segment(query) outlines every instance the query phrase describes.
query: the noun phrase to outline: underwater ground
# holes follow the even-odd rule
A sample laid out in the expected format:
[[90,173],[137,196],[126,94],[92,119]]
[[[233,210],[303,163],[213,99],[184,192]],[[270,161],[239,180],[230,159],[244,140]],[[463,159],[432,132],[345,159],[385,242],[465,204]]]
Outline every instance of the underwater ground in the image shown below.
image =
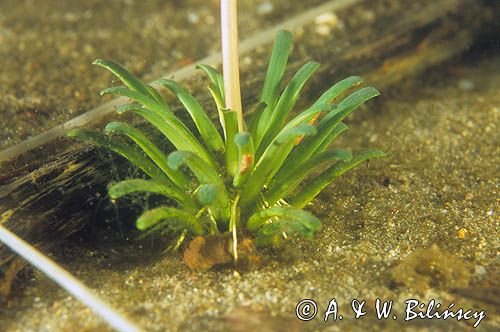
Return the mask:
[[[185,265],[180,254],[164,254],[159,243],[147,241],[138,243],[115,235],[117,228],[95,229],[76,235],[51,250],[51,256],[118,309],[149,331],[293,331],[312,330],[335,331],[469,331],[474,321],[438,320],[403,321],[404,301],[412,298],[427,302],[434,298],[445,306],[452,302],[465,309],[485,310],[486,316],[476,331],[498,331],[500,327],[499,278],[500,221],[499,217],[500,131],[500,57],[497,52],[483,53],[476,50],[388,90],[347,121],[351,129],[336,141],[337,146],[354,148],[379,147],[390,152],[387,158],[372,161],[342,176],[316,199],[308,209],[321,218],[324,226],[313,240],[294,239],[280,251],[265,254],[266,261],[258,268],[246,271],[223,268],[206,272],[191,271]],[[27,267],[16,281],[13,292],[6,302],[0,305],[0,331],[110,331],[108,327],[86,308],[36,270]],[[54,101],[46,106],[49,113],[59,101],[76,112],[83,105],[98,105],[96,92],[107,83],[98,70],[84,76],[78,85],[82,90],[82,100],[74,99],[75,90],[54,92]],[[295,315],[295,305],[304,298],[314,299],[319,305],[319,316],[308,322],[300,322]],[[35,132],[60,122],[61,118],[43,122],[35,129],[23,111],[22,115],[2,116],[2,127],[28,126]],[[377,298],[394,300],[394,312],[399,318],[377,321],[373,307]],[[337,300],[343,320],[325,323],[320,316],[332,298]],[[350,305],[352,299],[367,300],[368,314],[355,321]],[[31,129],[1,133],[10,139],[4,146],[26,137]],[[32,87],[21,85],[39,99],[49,92],[34,82]],[[144,69],[143,74],[153,76],[171,64],[159,63],[159,67]],[[74,66],[70,56],[61,68],[46,68],[48,76],[67,65]],[[11,106],[3,104],[2,112],[19,102],[31,102],[24,98],[13,97]],[[149,54],[145,45],[145,60],[157,57],[157,49]],[[108,55],[120,61],[120,52]],[[134,55],[143,55],[141,46]],[[65,86],[65,81],[50,86]],[[7,17],[0,13],[0,23]],[[14,82],[11,87],[22,86]]]
[[[337,141],[339,145],[359,146],[380,145],[388,149],[390,157],[370,163],[341,177],[309,208],[323,220],[324,228],[313,241],[296,240],[257,270],[236,272],[231,269],[205,272],[190,271],[176,254],[164,255],[153,246],[119,243],[78,241],[77,237],[53,251],[55,258],[114,305],[150,331],[195,331],[199,329],[241,331],[263,330],[276,331],[301,330],[308,327],[329,330],[434,330],[470,330],[469,324],[453,320],[377,321],[371,311],[364,319],[354,320],[349,308],[352,298],[365,299],[371,306],[376,297],[395,300],[395,311],[404,313],[404,301],[413,297],[426,301],[435,299],[447,304],[453,300],[457,306],[486,310],[486,316],[477,330],[497,330],[500,322],[498,314],[499,232],[498,205],[499,143],[498,126],[500,114],[500,56],[458,62],[385,94],[378,103],[359,113],[349,121],[350,133]],[[78,302],[39,273],[29,269],[1,313],[3,331],[106,331],[107,327]],[[294,313],[296,304],[303,298],[315,299],[324,310],[330,299],[335,297],[346,317],[343,321],[324,323],[319,319],[300,324]]]

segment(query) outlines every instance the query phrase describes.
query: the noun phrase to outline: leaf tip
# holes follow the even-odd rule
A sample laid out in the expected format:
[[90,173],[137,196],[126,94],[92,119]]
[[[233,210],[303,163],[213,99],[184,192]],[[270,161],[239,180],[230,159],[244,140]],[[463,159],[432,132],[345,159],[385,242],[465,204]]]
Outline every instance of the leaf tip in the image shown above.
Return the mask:
[[104,129],[105,131],[111,133],[117,130],[120,125],[118,122],[111,122],[107,124]]

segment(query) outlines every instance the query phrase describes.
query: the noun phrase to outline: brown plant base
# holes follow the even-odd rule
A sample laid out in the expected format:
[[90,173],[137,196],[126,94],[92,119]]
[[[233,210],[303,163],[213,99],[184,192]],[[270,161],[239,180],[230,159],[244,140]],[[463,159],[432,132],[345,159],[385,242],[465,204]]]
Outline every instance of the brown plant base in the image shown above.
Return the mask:
[[262,263],[262,259],[257,253],[253,243],[253,239],[249,238],[245,238],[238,243],[238,261],[234,262],[233,245],[233,240],[230,233],[218,235],[211,235],[206,237],[198,236],[191,241],[185,250],[183,257],[184,261],[191,269],[198,270],[207,270],[213,267],[230,265],[234,264],[238,267],[246,269],[251,269],[257,267]]

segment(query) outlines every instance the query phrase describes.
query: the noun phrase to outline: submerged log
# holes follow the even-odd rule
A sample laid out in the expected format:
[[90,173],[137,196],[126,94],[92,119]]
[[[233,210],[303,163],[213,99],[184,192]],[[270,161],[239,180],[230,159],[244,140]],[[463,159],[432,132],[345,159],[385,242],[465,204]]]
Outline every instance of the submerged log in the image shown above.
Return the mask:
[[[310,97],[316,96],[328,85],[348,75],[360,75],[368,82],[383,90],[398,83],[403,79],[419,74],[464,52],[472,45],[480,33],[483,26],[490,23],[493,15],[477,1],[471,0],[377,1],[351,1],[350,5],[333,14],[324,22],[318,19],[295,33],[295,46],[288,70],[289,74],[310,58],[319,61],[322,66],[311,85],[315,89],[308,92]],[[111,176],[110,159],[119,166],[125,162],[121,158],[100,153],[98,148],[71,141],[65,138],[58,138],[40,148],[20,155],[2,165],[0,179],[0,222],[26,240],[43,250],[61,241],[89,224],[99,203],[106,198],[106,186]],[[255,51],[252,55],[252,64],[242,68],[244,100],[245,106],[257,101],[267,64],[270,48],[266,46],[265,50]],[[0,244],[0,268],[7,272],[9,266],[19,269],[20,263],[11,264],[15,255]],[[190,80],[188,84],[197,97],[206,83],[197,76]],[[12,270],[5,275],[12,276]],[[207,95],[203,92],[206,104]]]

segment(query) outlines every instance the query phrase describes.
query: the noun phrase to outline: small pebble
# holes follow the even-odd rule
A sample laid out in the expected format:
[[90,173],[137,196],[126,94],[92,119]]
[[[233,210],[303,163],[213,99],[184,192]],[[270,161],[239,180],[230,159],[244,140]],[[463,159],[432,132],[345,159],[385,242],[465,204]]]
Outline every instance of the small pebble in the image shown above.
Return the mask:
[[487,272],[486,268],[483,266],[476,266],[474,270],[475,270],[475,274],[479,276],[485,275]]
[[467,236],[468,232],[468,230],[464,228],[460,228],[458,232],[458,237],[459,239],[463,239]]
[[317,34],[324,35],[324,36],[329,35],[334,27],[336,27],[340,28],[343,26],[341,21],[340,21],[336,15],[330,12],[331,13],[325,13],[317,16],[314,20],[316,26],[315,30]]
[[271,13],[273,11],[274,7],[271,1],[264,1],[257,6],[257,14],[260,15],[267,15]]
[[468,79],[460,79],[458,82],[458,88],[463,91],[470,91],[474,90],[475,86],[474,82],[472,80]]
[[199,15],[197,13],[191,11],[187,14],[187,18],[188,20],[191,24],[195,24],[199,22]]

